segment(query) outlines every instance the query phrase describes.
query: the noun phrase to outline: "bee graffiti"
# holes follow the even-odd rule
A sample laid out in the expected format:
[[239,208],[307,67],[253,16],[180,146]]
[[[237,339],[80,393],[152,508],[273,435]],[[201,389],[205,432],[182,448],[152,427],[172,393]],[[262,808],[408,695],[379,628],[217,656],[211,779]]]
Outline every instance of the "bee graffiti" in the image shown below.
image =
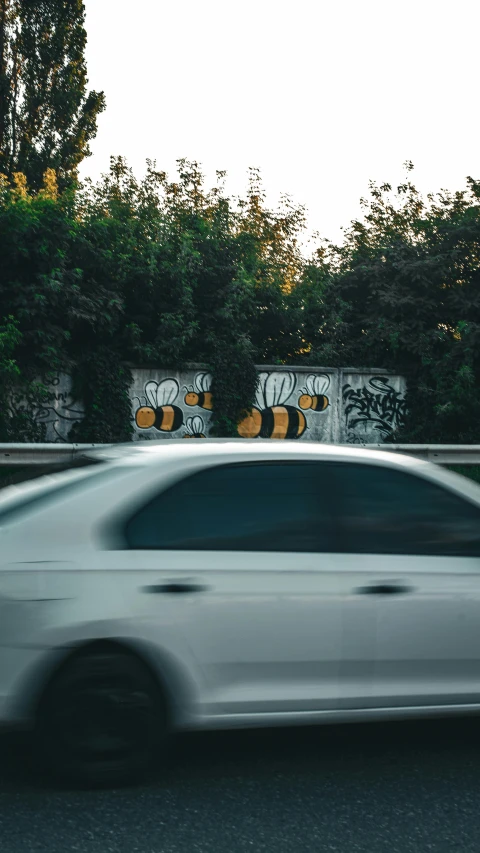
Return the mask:
[[187,439],[196,438],[205,438],[205,426],[203,418],[199,416],[195,416],[186,418],[185,428],[185,432],[183,438]]
[[296,378],[294,373],[286,371],[279,371],[271,373],[260,373],[258,381],[256,396],[256,406],[251,411],[238,425],[238,432],[241,437],[250,438],[296,439],[302,436],[306,428],[306,419],[303,411],[287,403],[293,393],[296,383]]
[[212,410],[212,394],[210,390],[212,381],[212,376],[208,373],[198,373],[194,379],[194,386],[186,389],[185,404],[189,406],[198,406],[208,410]]
[[135,421],[138,428],[147,429],[153,427],[162,432],[172,432],[177,430],[183,425],[183,412],[178,406],[174,405],[179,393],[179,383],[174,379],[165,379],[159,382],[152,380],[145,384],[145,403],[138,408],[135,413]]
[[306,379],[305,388],[302,389],[298,402],[299,408],[303,410],[311,410],[315,412],[320,412],[325,411],[329,404],[329,400],[326,394],[330,385],[330,377],[326,374],[309,374]]

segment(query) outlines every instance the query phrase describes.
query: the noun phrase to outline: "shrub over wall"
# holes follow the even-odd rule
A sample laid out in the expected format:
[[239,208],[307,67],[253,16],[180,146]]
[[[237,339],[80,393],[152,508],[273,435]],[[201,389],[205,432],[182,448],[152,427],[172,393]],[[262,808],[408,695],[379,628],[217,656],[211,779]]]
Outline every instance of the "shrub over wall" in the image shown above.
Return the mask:
[[[390,185],[372,186],[362,219],[351,223],[341,247],[323,243],[307,261],[299,248],[305,225],[304,211],[284,197],[278,211],[268,209],[258,173],[252,169],[245,198],[233,200],[225,193],[223,172],[214,187],[207,190],[198,164],[179,160],[177,180],[171,181],[149,161],[145,177],[138,182],[122,158],[115,158],[104,178],[59,192],[54,171],[47,169],[41,189],[31,193],[21,172],[0,180],[0,432],[5,440],[41,440],[41,429],[30,414],[49,394],[39,378],[57,370],[74,373],[76,393],[86,404],[86,417],[70,437],[82,441],[119,441],[131,438],[128,363],[172,366],[194,362],[208,364],[213,373],[214,433],[234,435],[239,418],[255,399],[255,363],[376,366],[388,368],[407,376],[409,417],[397,439],[432,442],[480,442],[480,183],[470,178],[464,191],[421,197],[410,180],[411,163],[404,183],[393,193]],[[16,407],[11,405],[13,388],[19,388]]]

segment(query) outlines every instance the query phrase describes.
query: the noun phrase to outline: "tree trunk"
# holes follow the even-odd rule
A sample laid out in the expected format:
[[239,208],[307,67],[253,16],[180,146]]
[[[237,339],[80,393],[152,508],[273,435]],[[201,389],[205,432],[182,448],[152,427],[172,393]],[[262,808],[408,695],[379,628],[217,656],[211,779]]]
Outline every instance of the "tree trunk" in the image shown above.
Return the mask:
[[8,70],[7,47],[7,16],[10,0],[0,0],[0,172],[4,166],[6,155],[7,141],[8,137],[7,133],[8,113],[8,97],[9,85]]

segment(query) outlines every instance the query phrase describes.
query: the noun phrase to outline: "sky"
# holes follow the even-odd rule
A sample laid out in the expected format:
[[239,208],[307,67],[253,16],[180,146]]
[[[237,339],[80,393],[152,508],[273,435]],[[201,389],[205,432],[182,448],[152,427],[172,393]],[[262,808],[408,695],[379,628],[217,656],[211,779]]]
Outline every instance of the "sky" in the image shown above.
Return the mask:
[[83,162],[81,175],[96,178],[108,168],[110,154],[123,154],[139,178],[143,174],[147,157],[174,178],[176,160],[181,157],[201,162],[209,184],[215,183],[215,170],[227,170],[227,189],[233,196],[245,192],[249,166],[261,168],[268,204],[274,208],[283,192],[308,209],[308,229],[332,240],[341,240],[341,229],[360,213],[359,198],[368,194],[369,179],[396,184],[404,177],[403,163],[409,159],[416,165],[411,177],[422,192],[463,188],[467,174],[480,179],[480,137],[478,35],[480,24],[479,0],[415,0],[292,0],[241,0],[85,0],[89,86],[105,92],[107,103],[89,159]]

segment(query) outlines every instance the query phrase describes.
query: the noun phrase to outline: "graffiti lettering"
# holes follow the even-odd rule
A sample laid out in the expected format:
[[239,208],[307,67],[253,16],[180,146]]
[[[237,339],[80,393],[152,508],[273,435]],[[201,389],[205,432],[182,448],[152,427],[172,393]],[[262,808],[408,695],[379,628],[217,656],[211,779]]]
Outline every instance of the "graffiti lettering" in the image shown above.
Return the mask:
[[396,428],[402,425],[406,414],[405,401],[403,395],[389,384],[388,378],[377,376],[371,378],[368,384],[356,390],[349,384],[343,385],[343,394],[344,414],[348,443],[360,443],[360,438],[355,433],[356,428],[360,425],[371,428],[380,433],[383,440]]

